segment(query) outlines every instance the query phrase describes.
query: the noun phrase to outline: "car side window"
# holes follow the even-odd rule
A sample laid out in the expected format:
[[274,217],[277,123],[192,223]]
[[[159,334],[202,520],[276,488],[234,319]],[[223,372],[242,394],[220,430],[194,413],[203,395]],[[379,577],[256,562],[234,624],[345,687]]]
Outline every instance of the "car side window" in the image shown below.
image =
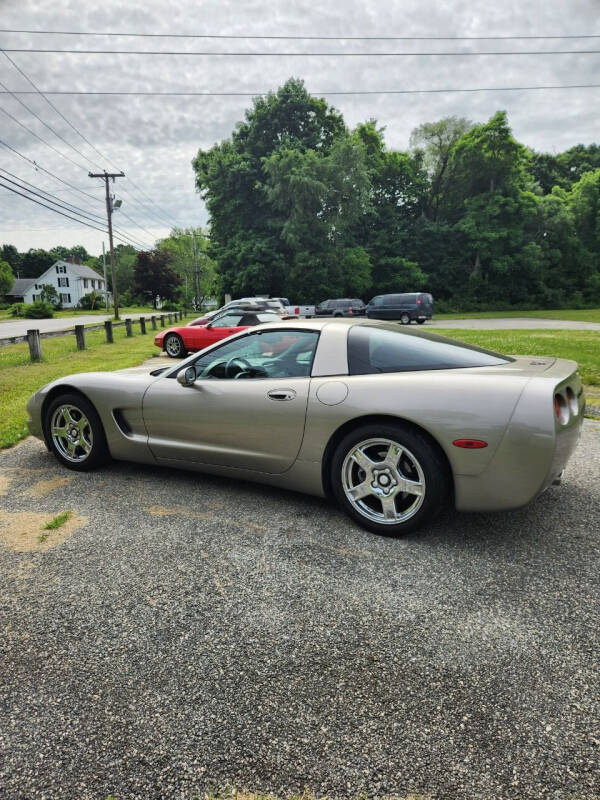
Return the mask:
[[253,332],[227,342],[220,346],[212,349],[191,362],[187,362],[184,368],[195,367],[197,379],[253,379],[264,378],[309,377],[319,336],[318,331],[308,331],[292,329],[284,329],[274,331],[264,330]]
[[382,306],[384,300],[383,296],[375,296],[371,301],[371,305],[378,307],[378,306]]
[[499,354],[432,334],[416,334],[388,328],[361,325],[351,328],[348,337],[348,356],[349,374],[353,375],[488,366],[494,366],[511,362],[510,358]]
[[229,314],[225,315],[213,321],[211,327],[216,328],[237,327],[240,325],[240,321],[243,317],[243,314],[238,312],[239,313]]

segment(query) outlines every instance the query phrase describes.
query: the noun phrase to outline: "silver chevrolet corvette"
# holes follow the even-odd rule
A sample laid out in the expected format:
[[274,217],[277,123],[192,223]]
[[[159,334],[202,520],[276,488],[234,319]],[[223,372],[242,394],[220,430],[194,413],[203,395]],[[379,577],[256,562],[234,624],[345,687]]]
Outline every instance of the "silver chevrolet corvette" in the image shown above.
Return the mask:
[[528,503],[559,479],[580,435],[585,401],[576,363],[562,359],[505,356],[425,332],[363,318],[359,320],[299,320],[255,327],[228,338],[170,367],[79,374],[61,378],[38,391],[28,402],[30,432],[44,441],[62,465],[75,470],[89,470],[116,459],[196,470],[335,498],[351,517],[373,532],[395,536],[419,528],[449,501],[462,511],[512,510]]

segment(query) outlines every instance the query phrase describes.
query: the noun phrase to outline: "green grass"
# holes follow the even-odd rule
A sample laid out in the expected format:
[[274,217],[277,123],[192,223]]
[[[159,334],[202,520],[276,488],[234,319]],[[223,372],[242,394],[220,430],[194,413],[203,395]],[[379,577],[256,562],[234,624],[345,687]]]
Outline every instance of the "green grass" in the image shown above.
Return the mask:
[[593,331],[553,330],[486,330],[440,329],[436,328],[435,332],[505,354],[522,355],[551,356],[574,360],[579,363],[579,371],[584,384],[592,386],[600,386],[600,332]]
[[538,318],[594,322],[600,323],[600,309],[574,309],[566,310],[562,309],[560,310],[548,310],[498,311],[454,313],[435,313],[433,318],[437,321],[460,319],[501,318]]
[[66,523],[71,516],[73,512],[69,510],[56,515],[52,520],[42,526],[44,530],[54,530],[59,528]]
[[149,331],[145,336],[139,335],[139,326],[133,326],[137,333],[131,338],[126,338],[124,327],[114,329],[115,343],[106,345],[103,331],[91,333],[86,336],[88,348],[84,351],[77,351],[74,335],[42,340],[44,361],[32,364],[28,361],[28,345],[12,345],[0,348],[0,448],[8,447],[28,435],[26,404],[29,397],[42,386],[57,378],[77,372],[98,371],[110,371],[138,365],[144,360],[161,351],[153,345],[154,331]]

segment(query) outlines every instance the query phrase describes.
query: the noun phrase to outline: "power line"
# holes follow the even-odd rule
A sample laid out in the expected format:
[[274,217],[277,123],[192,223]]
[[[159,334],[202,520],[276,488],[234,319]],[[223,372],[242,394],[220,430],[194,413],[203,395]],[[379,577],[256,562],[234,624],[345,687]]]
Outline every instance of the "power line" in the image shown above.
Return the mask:
[[525,55],[578,55],[599,54],[600,50],[538,50],[474,51],[388,52],[345,52],[341,51],[319,52],[305,52],[299,51],[279,52],[259,51],[255,52],[243,51],[201,51],[159,50],[99,49],[95,50],[81,49],[35,48],[3,48],[4,52],[20,53],[51,54],[92,55],[100,54],[107,55],[123,54],[125,55],[180,56],[233,57],[325,57],[329,56],[342,57],[451,57]]
[[[36,195],[49,202],[58,201],[54,203],[72,212],[86,217],[95,222],[102,223],[104,220],[99,215],[86,213],[85,210],[68,202],[52,194],[5,169],[0,166],[0,172],[3,172],[12,177],[3,179],[11,183]],[[12,178],[17,180],[10,180]]]
[[0,186],[22,197],[47,209],[70,219],[78,223],[106,234],[106,230],[95,226],[80,219],[71,216],[57,209],[47,205],[37,200],[2,183],[0,177]]
[[97,202],[103,203],[103,201],[82,189],[77,187],[43,167],[35,161],[29,158],[7,143],[0,139],[0,144],[7,148],[20,158],[27,162],[37,170],[41,171],[73,190]]
[[[13,66],[25,79],[32,86],[36,93],[40,95],[53,110],[70,126],[72,130],[80,136],[82,140],[90,146],[101,158],[106,158],[94,146],[62,113],[45,95],[31,79],[8,54],[1,48],[0,48],[7,59]],[[43,124],[51,130],[80,155],[81,155],[90,163],[97,167],[98,165],[83,154],[72,145],[38,117]],[[15,92],[13,95],[18,100]]]
[[110,37],[208,39],[221,40],[237,40],[241,39],[258,40],[281,40],[364,41],[468,41],[491,40],[529,40],[594,39],[600,38],[600,34],[540,35],[506,35],[484,36],[354,36],[343,35],[339,36],[317,35],[258,35],[236,34],[204,34],[113,32],[58,30],[0,29],[0,33],[9,33],[49,35],[64,35]]
[[[4,50],[0,48],[7,59],[14,67],[28,82],[34,89],[34,93],[43,97],[46,102],[81,138],[86,143],[102,158],[107,161],[118,169],[114,163],[94,146],[76,126],[72,124],[68,118],[47,98],[45,94]],[[52,127],[48,125],[31,109],[26,105],[17,97],[17,93],[7,90],[11,95],[53,133],[92,165],[98,167],[98,164],[92,160],[56,132]],[[148,232],[145,228],[137,223],[130,217],[124,214],[134,225],[144,231]],[[140,205],[143,210],[143,205],[138,201],[125,189],[132,199]],[[132,179],[129,179],[132,184],[137,187],[139,191],[145,194],[142,189],[135,184]],[[6,87],[0,83],[0,84],[6,91]],[[160,209],[157,205],[150,200],[156,207]]]
[[[367,90],[311,91],[312,94],[322,96],[393,95],[432,93],[459,93],[482,92],[561,90],[600,88],[600,84],[576,84],[574,85],[552,85],[501,87],[481,87],[417,89],[377,90]],[[250,97],[267,95],[270,91],[224,91],[220,92],[206,91],[96,91],[65,90],[55,91],[49,90],[44,93],[51,95],[100,96],[125,96],[176,97]],[[15,92],[22,95],[30,92]],[[0,96],[4,93],[0,89]]]
[[79,168],[86,170],[87,168],[73,160],[71,157],[63,153],[36,133],[30,128],[20,121],[13,115],[4,108],[0,107],[0,111],[6,115],[18,125],[29,133],[60,156]]

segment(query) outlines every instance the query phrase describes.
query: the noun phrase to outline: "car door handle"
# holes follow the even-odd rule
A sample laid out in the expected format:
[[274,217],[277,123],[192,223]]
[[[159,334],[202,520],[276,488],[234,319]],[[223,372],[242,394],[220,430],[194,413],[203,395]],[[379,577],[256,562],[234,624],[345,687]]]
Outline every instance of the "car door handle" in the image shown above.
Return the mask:
[[280,401],[293,400],[296,396],[296,391],[289,389],[284,389],[280,390],[272,390],[267,393],[268,397],[273,400]]

